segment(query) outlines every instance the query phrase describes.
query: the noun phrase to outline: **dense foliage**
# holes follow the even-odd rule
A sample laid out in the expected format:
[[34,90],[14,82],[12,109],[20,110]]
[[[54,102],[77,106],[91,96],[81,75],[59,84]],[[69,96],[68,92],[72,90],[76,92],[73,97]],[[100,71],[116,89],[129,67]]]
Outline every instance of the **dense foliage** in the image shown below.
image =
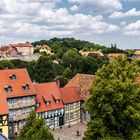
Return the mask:
[[[27,68],[27,69],[32,80],[32,81],[41,82],[48,82],[56,80],[60,81],[61,86],[64,86],[68,81],[70,79],[76,74],[78,73],[87,74],[95,74],[98,68],[99,68],[104,64],[108,63],[108,58],[105,56],[100,57],[92,54],[90,54],[87,56],[83,56],[78,52],[81,50],[88,51],[92,50],[97,51],[101,51],[107,54],[108,53],[112,53],[121,52],[126,53],[126,51],[121,50],[117,48],[116,44],[111,44],[111,48],[110,48],[96,44],[85,41],[77,40],[73,38],[61,38],[63,39],[57,38],[52,38],[54,39],[37,41],[31,44],[35,45],[33,46],[40,45],[44,45],[46,44],[50,46],[52,50],[53,54],[49,55],[45,54],[46,53],[41,53],[41,57],[36,61],[27,62],[19,60],[14,60],[8,61],[4,60],[0,61],[0,69],[11,68]],[[128,49],[127,54],[132,55],[133,51],[129,50]]]
[[62,87],[63,86],[69,81],[67,80],[71,79],[75,74],[79,73],[90,74],[95,74],[95,73],[99,67],[100,67],[104,64],[107,63],[107,59],[104,57],[99,57],[92,55],[87,56],[82,56],[75,50],[67,50],[63,55],[62,59],[55,59],[57,58],[53,55],[48,56],[50,55],[43,54],[37,61],[33,61],[27,62],[19,60],[10,60],[12,61],[2,60],[0,62],[0,69],[11,68],[27,68],[28,71],[32,81],[41,82],[60,81]]
[[134,62],[130,62],[125,58],[118,58],[111,63],[107,65],[105,65],[97,71],[95,80],[92,86],[91,93],[91,98],[86,102],[86,106],[85,106],[91,116],[91,120],[88,124],[87,130],[85,134],[84,140],[98,140],[96,139],[103,140],[127,140],[136,139],[136,140],[140,139],[139,135],[140,127],[140,85],[136,82],[136,78],[139,74],[140,70],[137,64],[133,61]]
[[54,38],[49,40],[45,40],[37,41],[32,43],[34,46],[39,45],[45,45],[45,44],[50,46],[51,47],[53,52],[60,58],[62,57],[64,52],[68,51],[70,49],[76,49],[78,51],[82,50],[85,51],[94,50],[99,51],[99,50],[104,53],[108,54],[109,53],[126,53],[126,52],[117,48],[116,44],[111,44],[111,47],[105,47],[107,46],[97,44],[91,43],[87,41],[75,40],[77,39],[71,38]]
[[36,114],[35,111],[31,111],[26,121],[24,126],[23,127],[21,131],[17,137],[16,140],[54,140],[54,137],[53,136],[49,131],[48,127],[46,126],[43,118],[36,118]]

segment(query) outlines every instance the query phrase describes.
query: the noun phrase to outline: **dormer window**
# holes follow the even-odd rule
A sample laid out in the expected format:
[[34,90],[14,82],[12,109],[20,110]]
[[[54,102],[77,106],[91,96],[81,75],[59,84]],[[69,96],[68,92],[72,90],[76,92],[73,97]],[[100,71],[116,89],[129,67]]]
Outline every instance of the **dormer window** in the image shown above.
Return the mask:
[[58,103],[60,102],[60,99],[56,99],[55,102]]
[[40,102],[36,102],[36,107],[39,107],[40,106]]
[[16,75],[14,74],[12,74],[9,76],[11,80],[15,80],[16,79]]
[[26,84],[22,86],[25,91],[29,90],[29,86],[30,85]]
[[13,92],[12,91],[12,87],[11,86],[7,86],[4,88],[7,93]]
[[46,105],[50,105],[50,101],[46,101]]

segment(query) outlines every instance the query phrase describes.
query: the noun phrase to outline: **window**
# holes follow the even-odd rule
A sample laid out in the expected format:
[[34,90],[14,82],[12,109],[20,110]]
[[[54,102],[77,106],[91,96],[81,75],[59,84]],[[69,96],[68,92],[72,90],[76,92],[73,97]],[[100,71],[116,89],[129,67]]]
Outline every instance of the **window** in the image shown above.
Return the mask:
[[31,101],[31,97],[27,97],[27,102],[30,102]]
[[79,106],[79,102],[74,103],[76,104],[76,108],[80,107]]
[[48,114],[46,111],[45,114],[46,119]]
[[0,123],[2,123],[2,116],[0,116]]
[[9,106],[10,105],[14,104],[13,99],[9,99],[8,102]]
[[60,102],[60,99],[56,99],[55,102],[58,103]]
[[70,109],[73,109],[73,105],[74,107],[73,103],[71,104],[70,105]]
[[50,101],[46,101],[46,105],[50,105]]
[[10,79],[13,80],[17,79],[16,78],[16,76],[17,75],[14,74],[10,75]]
[[40,105],[40,103],[38,102],[36,102],[36,107],[39,107]]
[[65,108],[66,111],[69,110],[69,104],[67,104],[66,103]]
[[62,107],[61,112],[62,115],[64,113],[64,109]]
[[30,85],[26,84],[22,86],[25,91],[29,90],[29,86]]
[[18,100],[17,99],[13,99],[13,103],[16,104]]
[[74,118],[74,113],[72,111],[70,114],[70,120],[73,120]]
[[75,114],[75,115],[77,119],[79,115],[79,111],[76,111]]
[[55,115],[57,115],[58,111],[59,110],[55,110]]
[[22,103],[23,101],[25,104],[26,100],[26,97],[23,97],[22,99]]
[[13,92],[12,91],[12,87],[11,86],[7,86],[4,88],[7,93]]
[[51,111],[48,111],[48,117],[51,117]]
[[65,121],[68,121],[69,119],[69,114],[68,112],[65,116]]
[[55,112],[53,111],[51,111],[51,112],[51,113],[53,117]]
[[50,126],[54,126],[55,125],[55,121],[54,118],[51,118],[50,121]]

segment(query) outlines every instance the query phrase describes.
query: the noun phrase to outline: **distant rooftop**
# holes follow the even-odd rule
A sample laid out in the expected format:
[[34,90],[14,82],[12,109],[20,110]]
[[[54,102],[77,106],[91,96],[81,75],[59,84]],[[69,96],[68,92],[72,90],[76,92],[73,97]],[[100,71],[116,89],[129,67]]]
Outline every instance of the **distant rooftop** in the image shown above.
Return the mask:
[[28,43],[21,43],[13,44],[9,44],[9,46],[14,47],[32,47],[32,44],[27,42]]

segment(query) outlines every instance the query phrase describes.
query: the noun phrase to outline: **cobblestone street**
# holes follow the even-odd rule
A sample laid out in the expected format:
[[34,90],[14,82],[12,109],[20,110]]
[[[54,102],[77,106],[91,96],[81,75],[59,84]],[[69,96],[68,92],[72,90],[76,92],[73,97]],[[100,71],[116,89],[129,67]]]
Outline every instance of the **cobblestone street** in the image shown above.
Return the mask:
[[[61,130],[60,128],[55,128],[55,130],[51,130],[51,131],[53,134],[55,138],[55,140],[82,140],[82,139],[84,135],[84,131],[86,126],[84,125],[86,124],[78,123],[80,124],[71,125],[70,128],[67,126],[63,126]],[[79,131],[79,136],[77,136],[77,131]]]

